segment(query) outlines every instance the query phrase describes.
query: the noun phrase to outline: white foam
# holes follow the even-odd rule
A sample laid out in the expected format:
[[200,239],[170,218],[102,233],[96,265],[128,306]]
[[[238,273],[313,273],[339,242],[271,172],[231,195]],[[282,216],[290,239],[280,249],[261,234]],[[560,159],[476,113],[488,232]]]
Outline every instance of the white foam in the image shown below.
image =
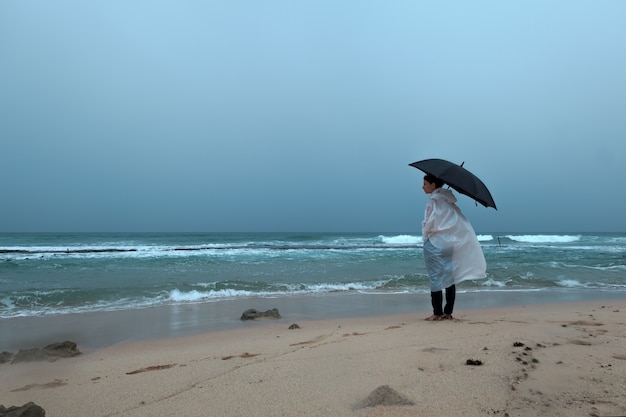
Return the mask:
[[579,241],[582,237],[579,235],[507,235],[506,237],[511,240],[524,243],[567,243]]
[[193,290],[185,292],[175,289],[169,292],[169,296],[170,300],[176,302],[194,302],[211,299],[233,298],[245,296],[262,295],[262,293],[255,293],[248,291],[237,290],[229,289],[217,290],[201,291]]
[[564,279],[556,282],[557,285],[568,288],[585,288],[588,286],[586,285],[581,283],[577,280],[569,279]]
[[481,286],[490,287],[495,287],[502,288],[506,287],[506,283],[504,282],[499,281],[495,280],[493,278],[489,278],[487,279],[479,282]]
[[10,298],[6,297],[2,299],[0,299],[0,305],[2,305],[6,306],[7,309],[11,310],[15,308],[15,304],[14,303]]
[[423,242],[421,236],[405,235],[390,236],[386,236],[380,235],[379,237],[383,243],[393,245],[397,245],[418,244]]
[[[383,287],[389,281],[375,281],[364,283],[343,283],[339,284],[331,283],[323,283],[307,285],[298,284],[294,285],[286,284],[278,286],[286,287],[286,290],[266,291],[255,291],[228,289],[200,291],[196,290],[184,291],[176,289],[170,291],[168,297],[171,302],[196,302],[208,300],[229,299],[244,297],[254,297],[258,296],[269,297],[298,294],[324,293],[354,291],[360,291],[375,290]],[[213,284],[200,284],[205,287],[209,287]]]

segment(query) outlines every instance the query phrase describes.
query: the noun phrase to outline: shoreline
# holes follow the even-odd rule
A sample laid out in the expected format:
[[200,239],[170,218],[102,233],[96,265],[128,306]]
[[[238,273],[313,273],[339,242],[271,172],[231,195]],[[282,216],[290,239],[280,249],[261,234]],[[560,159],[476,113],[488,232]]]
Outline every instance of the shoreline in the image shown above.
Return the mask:
[[455,320],[427,322],[423,311],[373,316],[313,319],[300,316],[300,329],[290,330],[286,320],[254,322],[235,328],[156,339],[135,339],[85,352],[80,356],[56,360],[1,365],[0,394],[5,406],[22,405],[32,400],[49,414],[70,417],[127,417],[184,415],[193,416],[231,416],[292,415],[352,417],[444,416],[459,415],[481,417],[485,415],[519,417],[549,415],[558,417],[626,415],[626,400],[623,395],[626,364],[623,341],[626,336],[626,299],[569,301],[547,304],[495,306],[459,310]]
[[[370,318],[408,314],[428,315],[431,310],[429,294],[366,294],[352,292],[318,295],[272,298],[257,297],[224,301],[151,307],[133,310],[125,310],[0,319],[0,334],[4,335],[0,343],[0,351],[16,351],[23,348],[43,347],[49,344],[69,340],[74,341],[83,350],[94,350],[121,343],[146,340],[168,339],[227,330],[245,329],[259,327],[274,323],[288,326],[299,321],[310,321],[352,318]],[[454,316],[468,311],[515,306],[536,306],[567,302],[626,300],[626,292],[612,292],[604,290],[565,290],[467,292],[458,290]],[[252,308],[262,311],[277,308],[282,316],[277,320],[266,319],[250,321],[240,321],[241,313]]]

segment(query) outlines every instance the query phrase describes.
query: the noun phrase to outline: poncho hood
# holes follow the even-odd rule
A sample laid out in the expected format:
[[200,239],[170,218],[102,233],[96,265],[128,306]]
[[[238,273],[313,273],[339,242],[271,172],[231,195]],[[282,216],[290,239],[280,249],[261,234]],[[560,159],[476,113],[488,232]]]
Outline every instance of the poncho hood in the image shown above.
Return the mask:
[[430,196],[431,198],[436,199],[440,199],[450,204],[455,204],[457,200],[457,199],[454,195],[449,189],[438,188],[432,192]]

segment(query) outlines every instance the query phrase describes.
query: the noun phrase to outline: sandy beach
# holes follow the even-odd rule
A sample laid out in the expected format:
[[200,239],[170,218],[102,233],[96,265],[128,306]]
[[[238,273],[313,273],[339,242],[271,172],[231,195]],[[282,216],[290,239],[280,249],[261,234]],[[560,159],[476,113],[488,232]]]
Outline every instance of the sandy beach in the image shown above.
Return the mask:
[[81,417],[128,416],[440,416],[626,416],[626,342],[626,299],[463,310],[452,321],[424,322],[427,310],[406,314],[296,321],[300,329],[288,329],[293,322],[282,320],[246,325],[239,328],[180,337],[122,342],[51,362],[30,362],[0,365],[0,403],[7,407],[32,401],[44,408],[47,416]]

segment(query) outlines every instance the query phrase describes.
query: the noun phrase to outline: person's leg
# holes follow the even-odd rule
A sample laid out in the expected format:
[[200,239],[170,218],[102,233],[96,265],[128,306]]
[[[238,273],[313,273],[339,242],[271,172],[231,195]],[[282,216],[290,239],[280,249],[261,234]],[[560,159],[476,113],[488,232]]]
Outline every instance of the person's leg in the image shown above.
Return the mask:
[[442,306],[443,302],[443,281],[444,275],[441,271],[445,271],[445,266],[442,262],[441,254],[441,250],[433,245],[428,239],[424,244],[424,256],[426,265],[426,269],[430,280],[431,302],[433,309],[433,315],[427,318],[428,321],[441,320],[443,316],[443,310]]
[[442,307],[443,301],[443,291],[436,291],[431,293],[431,302],[433,309],[433,315],[425,319],[431,321],[436,320],[440,320],[443,316],[443,311]]
[[445,318],[452,318],[452,313],[454,308],[456,289],[455,285],[453,285],[445,289],[445,293],[446,303],[445,307],[443,311]]

